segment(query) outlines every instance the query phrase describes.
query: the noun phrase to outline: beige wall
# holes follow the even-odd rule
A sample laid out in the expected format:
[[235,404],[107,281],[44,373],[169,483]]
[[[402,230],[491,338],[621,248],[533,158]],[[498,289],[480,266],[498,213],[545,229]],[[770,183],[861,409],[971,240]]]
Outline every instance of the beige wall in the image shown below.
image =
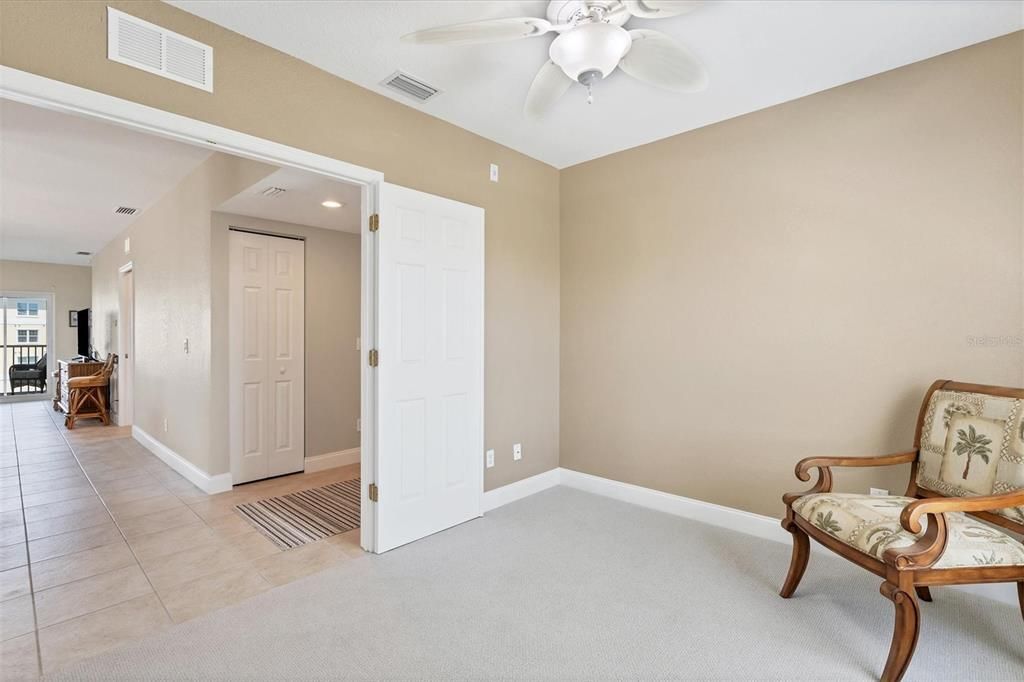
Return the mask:
[[[213,267],[210,247],[212,209],[276,169],[271,166],[215,153],[182,180],[177,187],[153,205],[95,256],[93,262],[93,343],[100,355],[117,350],[119,268],[130,260],[133,264],[135,296],[134,424],[207,473],[218,474],[228,470],[219,466],[220,451],[214,449],[215,433],[225,429],[225,423],[212,415],[216,387],[211,383],[213,334],[211,308]],[[131,253],[124,254],[123,239],[130,238]],[[183,351],[186,337],[189,342],[189,353]]]
[[[356,351],[355,340],[360,334],[361,239],[360,235],[306,226],[216,212],[212,215],[211,256],[213,264],[212,297],[213,372],[212,376],[214,424],[227,424],[228,398],[228,231],[231,226],[275,234],[304,237],[305,241],[305,368],[305,441],[307,457],[360,447],[360,437],[355,423],[360,414],[360,361],[363,354]],[[215,470],[229,469],[227,429],[214,430]]]
[[[562,171],[561,466],[751,511],[780,516],[782,492],[802,489],[792,472],[795,461],[810,454],[877,454],[911,447],[915,417],[925,388],[936,377],[1022,386],[1024,348],[1012,342],[985,347],[970,344],[970,336],[1022,336],[1022,32],[788,103]],[[863,492],[872,482],[902,493],[908,470],[838,472],[838,488]]]
[[[57,359],[64,359],[77,355],[77,329],[68,326],[69,311],[90,307],[91,295],[91,269],[86,266],[81,266],[2,260],[0,264],[0,291],[9,292],[27,291],[34,292],[48,292],[54,295],[55,312],[48,311],[51,321],[51,330],[54,335],[54,346]],[[49,367],[56,368],[55,359],[48,359]]]
[[[486,300],[485,445],[498,449],[497,467],[485,471],[488,489],[558,466],[559,285],[558,170],[514,151],[371,92],[199,18],[158,2],[6,2],[0,8],[0,58],[3,64],[382,171],[391,182],[483,207],[486,211]],[[211,94],[106,60],[106,8],[107,4],[212,45],[215,51],[215,91]],[[501,183],[490,183],[487,173],[491,162],[501,165]],[[524,460],[513,463],[510,446],[517,441],[524,443]]]

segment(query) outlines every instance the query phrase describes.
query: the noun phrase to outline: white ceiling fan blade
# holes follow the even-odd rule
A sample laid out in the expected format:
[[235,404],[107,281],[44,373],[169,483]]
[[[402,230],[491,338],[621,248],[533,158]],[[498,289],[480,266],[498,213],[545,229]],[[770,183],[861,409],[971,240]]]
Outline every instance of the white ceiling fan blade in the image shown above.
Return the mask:
[[654,86],[672,91],[688,93],[701,91],[707,87],[708,75],[704,66],[697,58],[667,35],[656,31],[645,29],[637,29],[629,31],[632,42],[630,49],[619,63],[619,67],[630,76]]
[[541,68],[535,77],[526,98],[524,109],[525,114],[531,118],[540,118],[569,88],[573,82],[554,61],[548,60]]
[[625,0],[626,9],[631,15],[642,18],[663,18],[675,16],[690,12],[702,4],[699,0]]
[[422,44],[465,45],[509,41],[541,35],[552,29],[549,21],[537,18],[523,17],[521,18],[508,18],[441,26],[407,34],[402,37],[402,41]]

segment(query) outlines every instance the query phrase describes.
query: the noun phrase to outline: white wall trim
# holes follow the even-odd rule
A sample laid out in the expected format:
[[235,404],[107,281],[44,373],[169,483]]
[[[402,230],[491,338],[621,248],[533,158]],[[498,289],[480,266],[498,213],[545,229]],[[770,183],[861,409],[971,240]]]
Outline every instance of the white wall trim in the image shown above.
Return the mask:
[[0,97],[48,109],[90,117],[197,146],[276,165],[284,165],[360,184],[371,184],[383,180],[383,173],[338,160],[159,109],[9,67],[0,65]]
[[555,468],[527,478],[484,492],[481,501],[481,510],[485,513],[499,507],[529,496],[560,484],[562,469]]
[[[562,485],[662,512],[789,545],[792,537],[781,526],[780,519],[753,513],[563,468],[558,468],[484,493],[484,509],[488,511],[556,485]],[[951,586],[959,590],[1015,606],[1018,602],[1015,586],[1010,583],[966,585]],[[834,555],[831,551],[812,541],[811,546],[813,553]],[[784,575],[779,574],[780,586]]]
[[228,491],[232,489],[232,479],[231,474],[227,473],[211,476],[197,467],[137,426],[133,424],[132,429],[133,438],[175,471],[208,494],[214,494]]
[[561,484],[570,487],[697,521],[775,541],[787,542],[791,539],[789,533],[782,529],[779,519],[681,496],[562,468]]
[[350,449],[317,455],[305,458],[305,473],[311,473],[333,468],[359,463],[361,456],[361,449],[357,447]]

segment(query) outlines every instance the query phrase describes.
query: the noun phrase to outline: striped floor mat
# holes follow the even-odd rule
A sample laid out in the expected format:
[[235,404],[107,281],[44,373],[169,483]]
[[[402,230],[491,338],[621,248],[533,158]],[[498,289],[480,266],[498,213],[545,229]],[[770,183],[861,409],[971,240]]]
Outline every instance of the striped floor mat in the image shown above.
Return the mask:
[[289,549],[360,527],[360,478],[320,487],[239,505],[234,508],[252,525],[282,549]]

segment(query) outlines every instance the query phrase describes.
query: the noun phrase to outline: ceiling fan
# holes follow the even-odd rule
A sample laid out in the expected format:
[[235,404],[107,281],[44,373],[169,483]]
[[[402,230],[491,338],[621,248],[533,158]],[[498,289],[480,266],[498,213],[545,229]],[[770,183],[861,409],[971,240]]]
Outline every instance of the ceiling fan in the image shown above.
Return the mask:
[[664,33],[647,29],[626,30],[623,25],[634,16],[647,19],[670,17],[689,12],[701,4],[699,0],[552,0],[548,6],[546,19],[528,17],[495,19],[437,27],[414,32],[403,36],[403,41],[434,45],[462,45],[502,42],[539,36],[553,32],[559,34],[550,45],[548,60],[535,77],[526,98],[524,112],[531,117],[540,117],[576,82],[588,90],[588,103],[593,101],[592,88],[596,82],[608,76],[616,67],[640,81],[672,91],[687,93],[703,90],[709,81],[706,69],[696,57]]

